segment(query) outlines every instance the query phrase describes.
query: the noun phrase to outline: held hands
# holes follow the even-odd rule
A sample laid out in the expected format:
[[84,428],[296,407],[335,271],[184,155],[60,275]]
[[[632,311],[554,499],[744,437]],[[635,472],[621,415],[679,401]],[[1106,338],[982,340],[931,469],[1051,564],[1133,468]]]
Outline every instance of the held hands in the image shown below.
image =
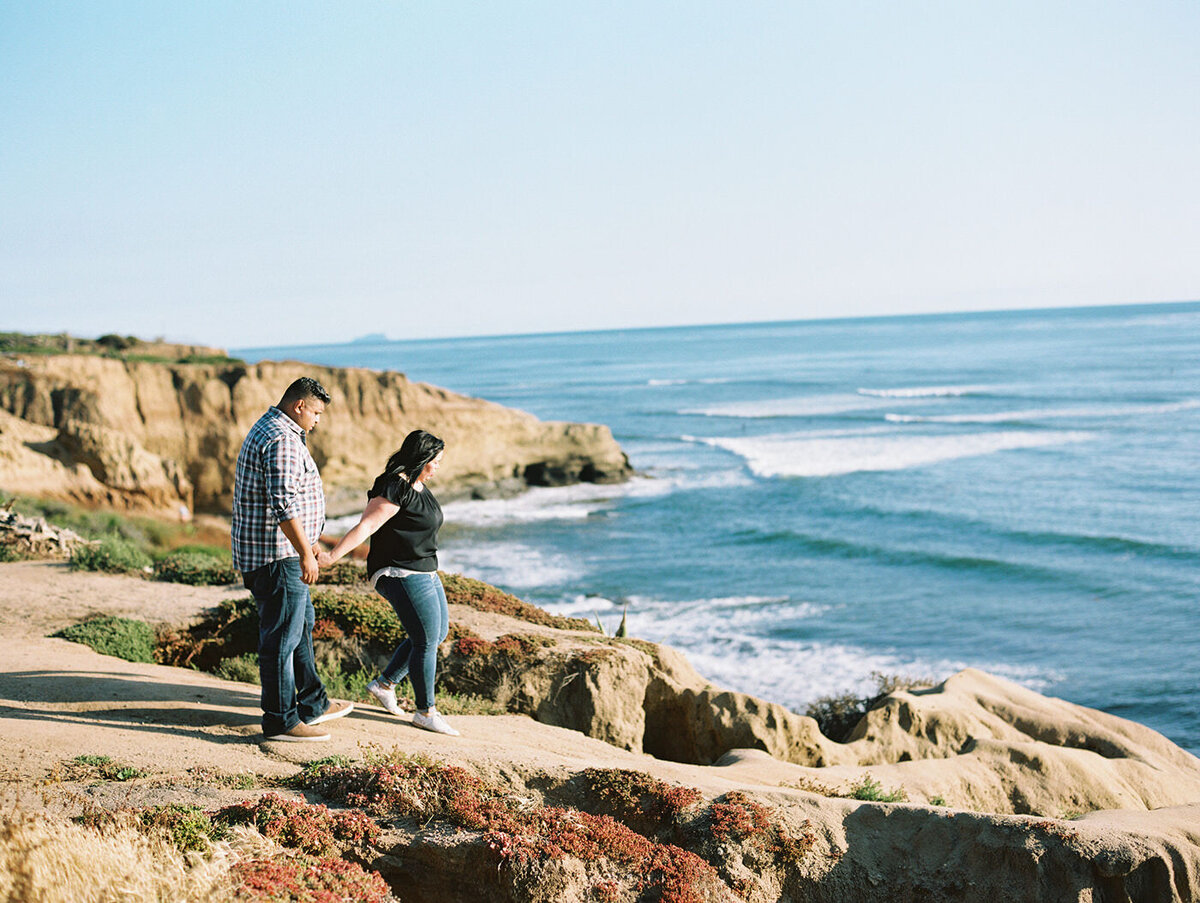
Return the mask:
[[318,560],[310,548],[307,555],[301,555],[302,582],[308,585],[314,584],[318,577],[319,569]]
[[318,550],[316,555],[318,566],[321,568],[326,568],[335,563],[335,561],[329,552],[322,549]]

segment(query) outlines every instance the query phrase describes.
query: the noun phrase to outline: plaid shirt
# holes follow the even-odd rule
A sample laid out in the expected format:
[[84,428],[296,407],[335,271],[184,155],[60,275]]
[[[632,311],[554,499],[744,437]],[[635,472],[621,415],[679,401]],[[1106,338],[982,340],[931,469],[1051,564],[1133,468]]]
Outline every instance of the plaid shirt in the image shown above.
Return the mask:
[[272,406],[253,426],[243,442],[236,464],[231,535],[234,567],[244,574],[276,560],[299,556],[278,525],[282,521],[298,518],[310,544],[317,541],[325,525],[325,501],[322,482],[316,465],[307,449],[305,431],[277,407]]

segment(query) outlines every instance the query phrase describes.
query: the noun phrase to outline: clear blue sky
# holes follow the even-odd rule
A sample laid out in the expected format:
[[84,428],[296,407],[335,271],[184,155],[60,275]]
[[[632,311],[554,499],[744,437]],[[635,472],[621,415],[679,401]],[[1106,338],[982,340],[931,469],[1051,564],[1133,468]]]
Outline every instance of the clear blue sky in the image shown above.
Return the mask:
[[0,2],[0,330],[136,333],[234,347],[347,340],[374,331],[394,338],[1196,299],[1200,292],[1200,2],[727,2],[500,3],[408,2]]

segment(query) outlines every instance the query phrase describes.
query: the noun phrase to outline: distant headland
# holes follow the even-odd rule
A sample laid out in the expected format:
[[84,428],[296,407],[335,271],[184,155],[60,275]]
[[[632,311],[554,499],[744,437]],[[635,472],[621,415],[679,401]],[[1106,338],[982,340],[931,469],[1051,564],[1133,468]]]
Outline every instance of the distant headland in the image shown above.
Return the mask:
[[88,506],[175,513],[183,509],[221,513],[229,510],[235,459],[245,432],[298,375],[313,376],[333,395],[327,414],[309,442],[325,483],[331,513],[347,512],[360,504],[363,492],[408,431],[419,426],[436,433],[454,450],[439,479],[442,498],[512,494],[531,485],[620,482],[632,473],[627,457],[605,425],[542,421],[531,414],[410,380],[401,372],[317,366],[294,361],[247,363],[215,348],[111,335],[86,340],[68,335],[0,334],[0,489],[63,499]]

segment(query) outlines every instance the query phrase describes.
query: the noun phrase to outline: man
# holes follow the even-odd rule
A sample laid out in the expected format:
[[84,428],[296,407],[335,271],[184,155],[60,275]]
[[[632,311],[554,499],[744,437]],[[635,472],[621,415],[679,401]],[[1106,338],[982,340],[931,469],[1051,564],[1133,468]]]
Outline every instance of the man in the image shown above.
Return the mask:
[[330,735],[315,725],[345,716],[354,708],[351,702],[330,702],[316,670],[312,642],[314,611],[308,587],[318,579],[317,541],[325,525],[325,505],[322,481],[306,445],[306,434],[315,428],[331,396],[318,381],[303,376],[288,387],[281,400],[258,419],[243,441],[236,465],[231,536],[233,563],[259,606],[259,655],[263,733],[267,739],[296,742],[329,740]]

